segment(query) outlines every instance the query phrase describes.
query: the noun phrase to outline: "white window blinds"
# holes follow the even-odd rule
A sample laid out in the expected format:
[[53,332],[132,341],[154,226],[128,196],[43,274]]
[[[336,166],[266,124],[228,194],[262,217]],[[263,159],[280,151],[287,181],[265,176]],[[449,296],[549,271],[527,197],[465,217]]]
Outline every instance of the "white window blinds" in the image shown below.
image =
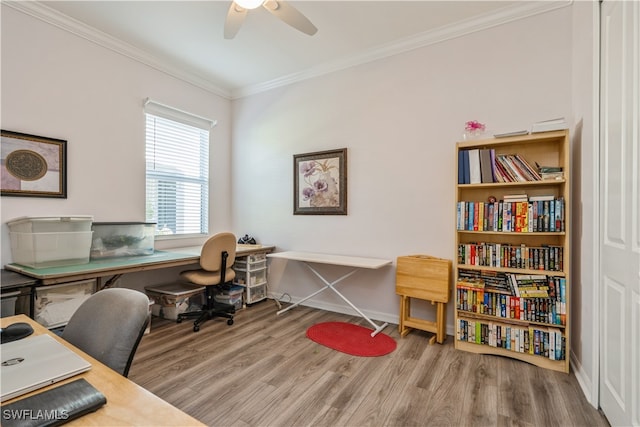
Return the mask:
[[156,235],[187,235],[208,233],[209,153],[209,130],[215,122],[199,117],[147,100],[145,104],[146,122],[146,221],[157,223]]

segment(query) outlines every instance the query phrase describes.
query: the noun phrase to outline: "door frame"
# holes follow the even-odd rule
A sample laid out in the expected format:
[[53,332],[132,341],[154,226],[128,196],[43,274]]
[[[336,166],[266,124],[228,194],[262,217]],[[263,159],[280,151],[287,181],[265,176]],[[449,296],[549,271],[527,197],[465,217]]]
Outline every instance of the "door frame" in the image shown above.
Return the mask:
[[595,31],[593,31],[593,55],[594,61],[593,68],[594,78],[593,93],[594,99],[593,106],[594,110],[593,131],[594,140],[592,158],[593,158],[592,167],[594,172],[593,187],[593,225],[594,229],[593,240],[594,246],[592,268],[594,280],[592,291],[592,304],[593,310],[592,331],[598,331],[593,338],[592,357],[593,368],[590,401],[592,405],[598,409],[600,408],[600,357],[602,341],[601,336],[602,328],[600,319],[602,310],[603,298],[603,291],[601,273],[601,230],[602,226],[601,209],[602,198],[600,187],[601,175],[600,171],[601,161],[601,125],[601,98],[600,94],[601,84],[601,39],[602,35],[601,20],[601,1],[593,2],[593,23]]

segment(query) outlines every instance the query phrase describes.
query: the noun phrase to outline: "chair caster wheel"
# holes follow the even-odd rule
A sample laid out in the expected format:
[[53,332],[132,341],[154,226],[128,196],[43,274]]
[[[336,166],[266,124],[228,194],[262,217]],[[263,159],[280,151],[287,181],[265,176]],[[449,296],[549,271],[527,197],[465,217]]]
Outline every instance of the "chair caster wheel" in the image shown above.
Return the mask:
[[197,325],[194,325],[193,330],[194,332],[198,332],[200,329],[201,328]]
[[231,326],[232,324],[233,326],[234,320],[232,319],[228,319],[227,321],[227,325]]
[[178,317],[176,321],[176,323],[182,323],[182,320],[184,320],[180,317]]

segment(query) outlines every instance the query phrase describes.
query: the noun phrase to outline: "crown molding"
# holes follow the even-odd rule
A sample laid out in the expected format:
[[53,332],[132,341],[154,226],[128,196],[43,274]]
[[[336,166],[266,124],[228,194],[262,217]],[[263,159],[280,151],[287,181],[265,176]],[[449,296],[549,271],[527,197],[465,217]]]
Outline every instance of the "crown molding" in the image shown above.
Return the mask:
[[238,99],[270,90],[378,60],[459,37],[521,19],[551,11],[571,5],[574,0],[522,2],[451,25],[439,28],[374,48],[357,55],[346,57],[295,73],[254,85],[228,90],[213,83],[208,79],[188,71],[177,65],[160,59],[144,51],[63,14],[37,1],[8,1],[3,0],[2,4],[13,8],[57,27],[172,76],[201,88],[226,99]]
[[445,41],[463,36],[525,18],[562,8],[571,5],[573,0],[525,2],[510,6],[454,24],[439,28],[371,49],[359,55],[347,57],[333,61],[295,73],[265,82],[237,89],[231,92],[231,99],[237,99],[327,74],[353,67]]
[[231,96],[230,91],[213,84],[210,80],[191,72],[185,70],[181,67],[167,61],[163,61],[152,55],[121,40],[111,36],[57,11],[37,1],[2,1],[2,4],[55,26],[103,47],[144,64],[150,67],[229,100]]

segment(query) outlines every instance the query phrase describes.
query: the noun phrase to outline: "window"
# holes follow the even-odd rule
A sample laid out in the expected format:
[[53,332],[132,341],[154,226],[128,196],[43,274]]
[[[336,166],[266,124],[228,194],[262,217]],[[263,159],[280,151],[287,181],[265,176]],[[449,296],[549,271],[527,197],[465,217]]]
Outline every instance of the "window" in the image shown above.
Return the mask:
[[214,122],[147,100],[145,104],[146,122],[146,221],[157,223],[156,235],[191,235],[208,233],[209,159],[209,130]]

